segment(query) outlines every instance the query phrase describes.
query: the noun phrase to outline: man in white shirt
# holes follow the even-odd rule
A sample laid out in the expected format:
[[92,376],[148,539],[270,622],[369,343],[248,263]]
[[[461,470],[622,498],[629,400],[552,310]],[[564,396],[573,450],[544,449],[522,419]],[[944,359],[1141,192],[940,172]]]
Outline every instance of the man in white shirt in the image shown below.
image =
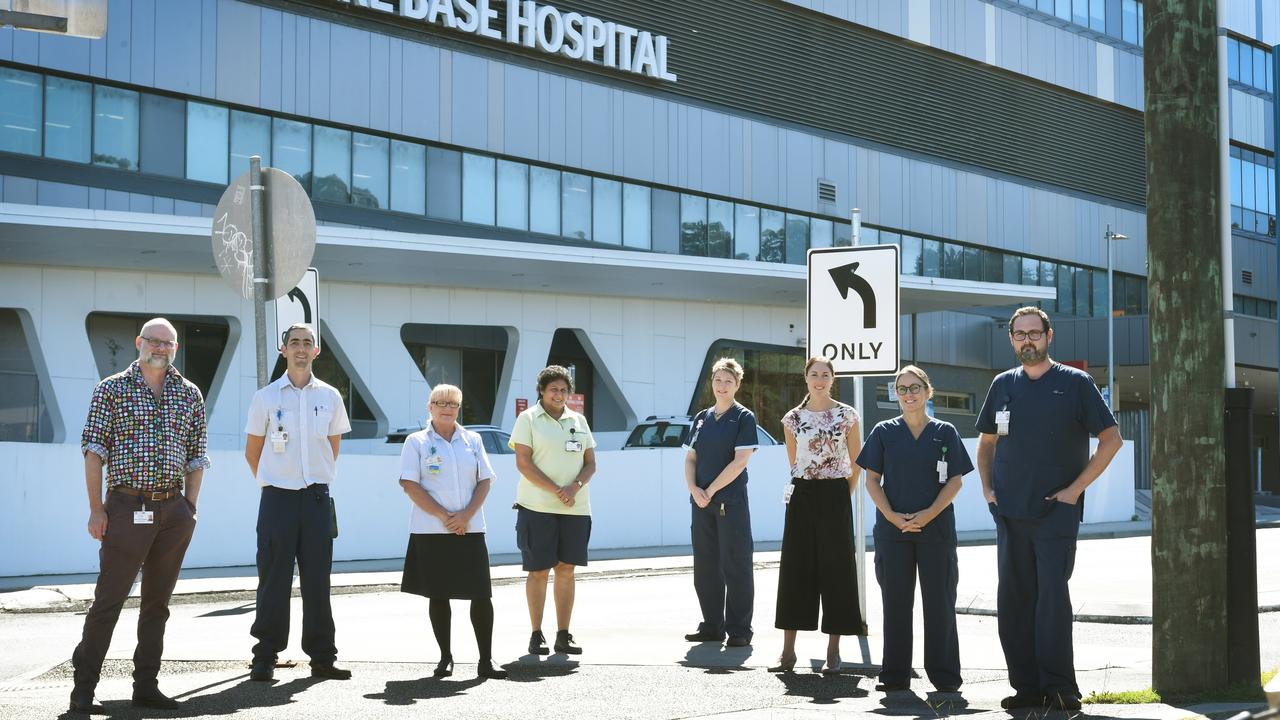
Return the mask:
[[258,640],[253,649],[251,680],[271,681],[278,654],[287,647],[293,567],[297,561],[303,607],[302,650],[309,655],[312,677],[346,680],[351,677],[350,671],[336,667],[335,631],[330,601],[332,541],[337,526],[328,489],[335,478],[340,436],[351,430],[341,394],[333,387],[312,376],[312,363],[319,353],[311,325],[295,323],[283,335],[280,351],[286,362],[287,373],[254,394],[246,422],[246,459],[262,489],[257,526],[257,563],[259,579],[255,619],[250,632]]

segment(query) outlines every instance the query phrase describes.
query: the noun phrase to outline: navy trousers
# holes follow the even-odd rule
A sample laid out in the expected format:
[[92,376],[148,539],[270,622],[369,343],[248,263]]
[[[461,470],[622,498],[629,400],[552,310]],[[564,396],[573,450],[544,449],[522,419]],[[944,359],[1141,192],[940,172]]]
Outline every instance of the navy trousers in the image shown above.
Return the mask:
[[874,557],[876,577],[881,588],[883,612],[883,654],[880,682],[887,684],[909,684],[912,676],[913,616],[917,574],[919,578],[924,624],[924,669],[934,687],[959,687],[962,683],[955,607],[957,596],[958,562],[955,542],[923,542],[908,538],[888,540],[877,537]]
[[739,503],[722,503],[714,501],[705,509],[692,504],[691,536],[694,556],[694,584],[703,617],[698,631],[751,639],[754,598],[753,549],[749,507],[745,499]]
[[290,622],[291,591],[295,561],[300,579],[303,614],[301,645],[313,664],[331,664],[336,660],[335,630],[330,601],[330,582],[332,551],[328,487],[319,483],[303,490],[285,490],[273,487],[263,487],[257,524],[257,565],[259,582],[256,601],[256,616],[250,632],[258,641],[253,648],[253,657],[272,661],[287,647]]
[[994,513],[997,528],[998,572],[999,577],[997,603],[999,635],[1009,670],[1010,685],[1019,693],[1068,693],[1079,696],[1074,667],[1072,636],[1073,613],[1068,584],[1074,565],[1079,524],[1078,507],[1055,502],[1048,515],[1038,519],[1010,518]]

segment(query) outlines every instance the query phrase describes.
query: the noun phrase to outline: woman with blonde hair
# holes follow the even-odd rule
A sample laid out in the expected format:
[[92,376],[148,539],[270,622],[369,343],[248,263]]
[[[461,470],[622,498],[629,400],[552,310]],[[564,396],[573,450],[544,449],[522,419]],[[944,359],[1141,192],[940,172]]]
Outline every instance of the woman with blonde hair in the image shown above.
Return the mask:
[[800,405],[785,414],[782,421],[792,478],[784,493],[786,511],[781,555],[775,627],[784,630],[784,647],[774,672],[792,671],[796,662],[795,643],[798,630],[818,630],[819,606],[822,612],[821,631],[829,636],[823,674],[837,674],[841,669],[840,646],[841,635],[866,635],[866,625],[859,608],[853,542],[853,526],[850,496],[856,489],[861,470],[855,461],[862,445],[857,410],[838,401],[830,395],[836,378],[830,360],[811,356],[803,367],[808,393]]
[[744,374],[741,366],[734,358],[722,358],[713,363],[710,381],[715,404],[694,416],[685,462],[685,476],[691,499],[691,535],[694,557],[694,584],[703,618],[696,632],[684,636],[690,642],[721,642],[728,635],[727,646],[745,647],[751,643],[754,594],[753,563],[753,544],[747,490],[747,464],[759,443],[755,414],[734,400]]

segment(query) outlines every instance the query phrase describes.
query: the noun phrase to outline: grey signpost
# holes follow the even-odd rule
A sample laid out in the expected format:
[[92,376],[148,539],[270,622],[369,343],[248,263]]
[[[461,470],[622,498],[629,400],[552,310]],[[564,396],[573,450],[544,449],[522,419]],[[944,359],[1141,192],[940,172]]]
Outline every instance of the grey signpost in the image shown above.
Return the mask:
[[242,297],[254,302],[257,367],[257,378],[260,388],[268,383],[265,302],[282,297],[297,285],[312,262],[315,247],[316,223],[310,199],[300,184],[289,174],[274,168],[261,168],[258,155],[250,158],[250,170],[234,180],[224,192],[214,213],[212,233],[212,248],[215,262],[221,275]]

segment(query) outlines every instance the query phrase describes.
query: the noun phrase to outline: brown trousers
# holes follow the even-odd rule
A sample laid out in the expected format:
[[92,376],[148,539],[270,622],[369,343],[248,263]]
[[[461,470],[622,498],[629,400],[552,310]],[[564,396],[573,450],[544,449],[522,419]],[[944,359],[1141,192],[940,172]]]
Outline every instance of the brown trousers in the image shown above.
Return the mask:
[[[119,616],[140,568],[142,572],[141,596],[133,674],[135,690],[155,689],[161,664],[164,631],[169,614],[168,604],[196,523],[192,508],[182,496],[159,502],[109,491],[105,505],[109,523],[100,547],[100,569],[93,602],[86,616],[82,639],[72,657],[75,685],[95,688]],[[154,512],[154,524],[134,524],[133,513],[145,505],[146,509]]]

